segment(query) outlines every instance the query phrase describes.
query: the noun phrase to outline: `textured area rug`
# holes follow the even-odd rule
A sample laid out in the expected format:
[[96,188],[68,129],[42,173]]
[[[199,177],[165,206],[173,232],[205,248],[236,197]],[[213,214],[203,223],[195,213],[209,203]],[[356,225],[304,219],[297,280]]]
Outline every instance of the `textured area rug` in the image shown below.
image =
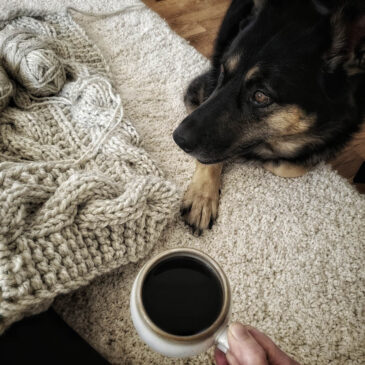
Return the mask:
[[[349,184],[326,165],[321,165],[304,177],[292,180],[279,178],[252,164],[228,164],[224,171],[218,220],[211,231],[198,238],[194,237],[180,219],[170,224],[153,250],[152,255],[167,248],[188,246],[200,249],[215,258],[226,272],[231,283],[233,298],[233,319],[255,326],[269,335],[286,351],[292,355],[302,364],[363,364],[365,356],[364,315],[364,274],[365,200]],[[102,51],[111,68],[116,86],[121,94],[126,113],[135,124],[145,148],[166,173],[167,178],[185,190],[194,169],[194,161],[176,147],[170,135],[186,114],[182,100],[183,92],[190,80],[208,66],[207,60],[174,33],[159,16],[146,8],[121,15],[102,19],[75,15],[76,20]],[[152,352],[137,336],[129,316],[129,295],[133,280],[143,262],[126,266],[96,280],[89,286],[57,300],[55,307],[67,322],[113,364],[212,364],[212,350],[191,359],[169,359]],[[90,0],[86,2],[64,2],[92,12],[112,11],[136,1]],[[56,9],[58,5],[56,1],[45,0],[29,1],[29,4]]]

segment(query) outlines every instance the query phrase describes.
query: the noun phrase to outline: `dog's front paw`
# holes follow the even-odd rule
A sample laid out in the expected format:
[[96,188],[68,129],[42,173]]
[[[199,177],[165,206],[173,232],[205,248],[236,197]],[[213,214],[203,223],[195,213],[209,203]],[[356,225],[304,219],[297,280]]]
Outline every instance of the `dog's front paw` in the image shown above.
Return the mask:
[[211,229],[214,222],[217,217],[219,198],[219,191],[210,191],[210,189],[206,189],[199,187],[192,183],[185,194],[181,208],[181,213],[184,220],[192,229],[194,234],[200,236],[204,230],[208,228]]
[[197,166],[192,180],[184,196],[181,208],[181,213],[186,223],[191,226],[194,234],[199,235],[207,228],[211,228],[217,216],[220,191],[219,189],[220,183],[220,177],[223,164],[203,165],[197,162]]

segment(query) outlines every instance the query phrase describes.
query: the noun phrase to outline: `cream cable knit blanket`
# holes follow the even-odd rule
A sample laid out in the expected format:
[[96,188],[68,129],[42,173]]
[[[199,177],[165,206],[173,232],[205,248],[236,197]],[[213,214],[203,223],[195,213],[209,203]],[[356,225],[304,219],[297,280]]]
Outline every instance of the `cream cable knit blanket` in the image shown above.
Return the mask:
[[177,207],[178,197],[175,187],[164,179],[160,171],[141,147],[138,136],[134,128],[124,116],[120,98],[115,92],[108,79],[108,69],[99,51],[68,14],[33,14],[13,13],[7,20],[0,21],[0,51],[4,69],[0,68],[0,281],[0,334],[8,325],[24,316],[45,309],[57,294],[68,292],[90,282],[94,277],[146,256]]

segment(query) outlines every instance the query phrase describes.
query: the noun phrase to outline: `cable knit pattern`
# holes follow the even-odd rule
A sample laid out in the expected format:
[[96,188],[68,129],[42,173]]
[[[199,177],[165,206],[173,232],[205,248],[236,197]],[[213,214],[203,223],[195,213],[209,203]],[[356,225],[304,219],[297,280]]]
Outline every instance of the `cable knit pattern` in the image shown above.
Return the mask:
[[9,103],[10,99],[12,96],[14,90],[13,88],[13,84],[9,79],[6,72],[2,66],[0,64],[0,113]]
[[[88,283],[95,277],[127,263],[138,261],[148,253],[177,208],[178,196],[175,186],[164,179],[161,172],[140,145],[137,132],[124,115],[121,101],[108,80],[108,68],[98,49],[89,41],[84,33],[68,15],[44,14],[36,18],[14,13],[8,21],[0,21],[0,53],[4,68],[0,67],[0,309],[0,333],[9,325],[23,316],[45,310],[57,294],[68,292]],[[17,91],[8,105],[15,83]]]

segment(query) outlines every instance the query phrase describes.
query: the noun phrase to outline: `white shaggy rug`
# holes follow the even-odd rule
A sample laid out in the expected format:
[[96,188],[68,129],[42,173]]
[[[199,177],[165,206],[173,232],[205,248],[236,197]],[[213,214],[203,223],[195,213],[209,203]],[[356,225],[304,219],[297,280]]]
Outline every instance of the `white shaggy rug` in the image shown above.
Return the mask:
[[[152,254],[171,247],[195,247],[210,254],[220,263],[230,279],[233,297],[233,319],[255,326],[269,335],[286,351],[292,355],[302,364],[363,364],[365,359],[364,308],[365,271],[365,197],[360,195],[327,165],[320,166],[304,177],[292,180],[275,177],[258,166],[231,164],[225,167],[218,219],[212,230],[196,239],[178,217],[165,231]],[[174,129],[186,114],[182,100],[183,91],[192,78],[208,66],[207,60],[169,29],[168,25],[156,14],[145,8],[102,19],[76,14],[75,19],[98,46],[111,66],[116,87],[121,95],[126,113],[144,140],[144,147],[163,170],[170,181],[174,182],[184,191],[194,170],[194,161],[180,150],[174,143],[171,136]],[[55,306],[64,319],[113,364],[208,364],[212,362],[212,351],[189,360],[169,359],[154,353],[143,344],[134,330],[129,313],[129,295],[133,280],[143,262],[123,267],[111,274],[95,280],[91,285],[72,294],[58,299]],[[101,0],[75,1],[61,2],[92,12],[112,11],[139,1]],[[55,10],[61,8],[57,0],[18,0],[11,3]]]

